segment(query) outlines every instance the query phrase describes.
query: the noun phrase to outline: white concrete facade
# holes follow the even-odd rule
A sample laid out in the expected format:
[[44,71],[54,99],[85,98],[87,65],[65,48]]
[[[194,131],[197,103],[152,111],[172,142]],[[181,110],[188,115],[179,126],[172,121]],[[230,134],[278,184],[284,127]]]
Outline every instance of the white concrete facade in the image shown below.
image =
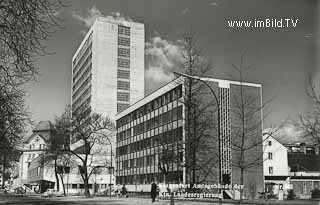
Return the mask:
[[[121,46],[118,41],[120,37],[118,28],[122,26],[130,29],[130,34],[124,37],[129,39],[129,44],[125,49],[129,50],[129,56],[127,58],[130,63],[129,68],[122,68],[129,73],[129,78],[121,80],[130,84],[129,89],[122,92],[129,93],[129,100],[125,102],[128,106],[140,99],[144,97],[144,43],[145,39],[144,28],[144,24],[132,22],[112,20],[107,18],[99,17],[90,29],[77,50],[72,59],[73,64],[72,69],[72,95],[71,99],[73,110],[82,105],[87,101],[90,108],[91,112],[100,113],[114,119],[117,112],[117,108],[119,101],[116,96],[119,91],[118,83],[119,79],[118,69],[119,71],[119,49],[126,46]],[[86,64],[81,61],[87,58],[89,55],[87,68],[82,69],[80,65]],[[91,43],[91,51],[89,49]],[[88,52],[84,51],[88,48]]]

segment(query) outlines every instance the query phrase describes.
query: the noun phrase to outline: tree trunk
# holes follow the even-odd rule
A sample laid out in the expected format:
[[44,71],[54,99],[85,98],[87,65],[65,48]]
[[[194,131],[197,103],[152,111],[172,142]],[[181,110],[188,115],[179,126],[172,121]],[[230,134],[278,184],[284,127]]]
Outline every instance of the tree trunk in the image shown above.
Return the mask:
[[5,182],[5,176],[6,162],[6,154],[4,151],[3,156],[3,163],[2,178],[2,187],[4,190]]
[[[240,185],[241,185],[245,184],[243,183],[244,179],[244,169],[242,166],[240,169],[241,173],[240,171]],[[243,204],[243,189],[240,189],[240,204]]]
[[66,195],[65,187],[64,183],[63,176],[64,175],[60,174],[60,179],[61,177],[62,184],[64,195],[65,197]]
[[84,180],[84,186],[85,192],[84,193],[86,197],[90,197],[89,183],[89,179],[88,178],[87,173],[85,173]]
[[57,191],[61,190],[60,189],[59,184],[59,177],[57,171],[57,160],[55,157],[54,163],[55,175],[57,186]]

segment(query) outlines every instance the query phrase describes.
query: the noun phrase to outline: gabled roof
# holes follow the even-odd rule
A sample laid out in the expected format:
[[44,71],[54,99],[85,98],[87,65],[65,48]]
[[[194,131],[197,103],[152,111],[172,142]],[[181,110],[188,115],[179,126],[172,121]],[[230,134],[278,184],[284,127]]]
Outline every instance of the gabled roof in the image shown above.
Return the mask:
[[[38,135],[43,138],[46,142],[48,142],[50,138],[50,131],[53,131],[54,129],[54,127],[50,121],[40,121],[33,130],[32,134],[28,137],[25,138],[23,142],[26,143],[28,143],[34,136]],[[47,133],[45,132],[43,132],[43,131],[47,131]],[[43,133],[38,133],[41,132]]]
[[33,132],[42,131],[49,131],[54,130],[54,127],[50,121],[40,121],[33,130]]

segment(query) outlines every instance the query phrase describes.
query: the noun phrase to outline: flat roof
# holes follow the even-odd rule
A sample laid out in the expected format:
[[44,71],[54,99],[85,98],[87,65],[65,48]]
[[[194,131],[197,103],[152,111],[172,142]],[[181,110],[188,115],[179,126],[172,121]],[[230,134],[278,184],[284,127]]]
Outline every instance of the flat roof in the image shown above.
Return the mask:
[[124,116],[138,108],[146,104],[146,102],[148,102],[159,97],[159,95],[163,94],[168,91],[182,83],[184,81],[184,77],[181,76],[174,79],[153,92],[149,94],[143,98],[139,100],[126,109],[121,112],[116,114],[115,118],[117,119],[115,120],[119,119]]
[[103,22],[105,22],[120,25],[129,26],[129,27],[133,26],[138,28],[140,27],[144,27],[144,24],[142,23],[131,21],[117,19],[113,19],[109,17],[103,17],[99,16],[101,17],[97,17],[94,22],[90,28],[87,32],[85,36],[76,50],[72,58],[72,62],[73,62],[75,58],[78,54],[83,45],[89,36],[89,35],[92,31],[94,26],[98,21]]
[[[144,105],[148,102],[158,97],[162,94],[170,90],[183,82],[186,77],[180,76],[179,76],[161,87],[158,89],[149,94],[143,98],[139,100],[126,109],[121,112],[116,114],[115,118],[117,120],[121,118],[135,110],[140,107]],[[219,84],[219,87],[228,87],[231,85],[229,84],[248,86],[253,87],[257,87],[261,88],[262,84],[258,83],[242,82],[238,81],[221,79],[211,78],[208,77],[204,78],[201,77],[201,81],[202,80],[210,82],[215,82]]]

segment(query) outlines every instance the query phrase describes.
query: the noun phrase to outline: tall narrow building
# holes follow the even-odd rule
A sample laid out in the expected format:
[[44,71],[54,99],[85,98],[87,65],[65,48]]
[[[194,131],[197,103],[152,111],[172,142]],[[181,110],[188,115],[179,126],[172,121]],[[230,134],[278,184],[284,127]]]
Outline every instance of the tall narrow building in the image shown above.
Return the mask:
[[100,113],[114,119],[116,113],[126,109],[131,104],[144,97],[144,43],[145,39],[144,24],[133,22],[115,20],[107,18],[99,17],[92,26],[86,35],[79,47],[76,51],[72,59],[72,93],[71,97],[72,113],[76,112],[80,108],[85,109],[90,113]]

